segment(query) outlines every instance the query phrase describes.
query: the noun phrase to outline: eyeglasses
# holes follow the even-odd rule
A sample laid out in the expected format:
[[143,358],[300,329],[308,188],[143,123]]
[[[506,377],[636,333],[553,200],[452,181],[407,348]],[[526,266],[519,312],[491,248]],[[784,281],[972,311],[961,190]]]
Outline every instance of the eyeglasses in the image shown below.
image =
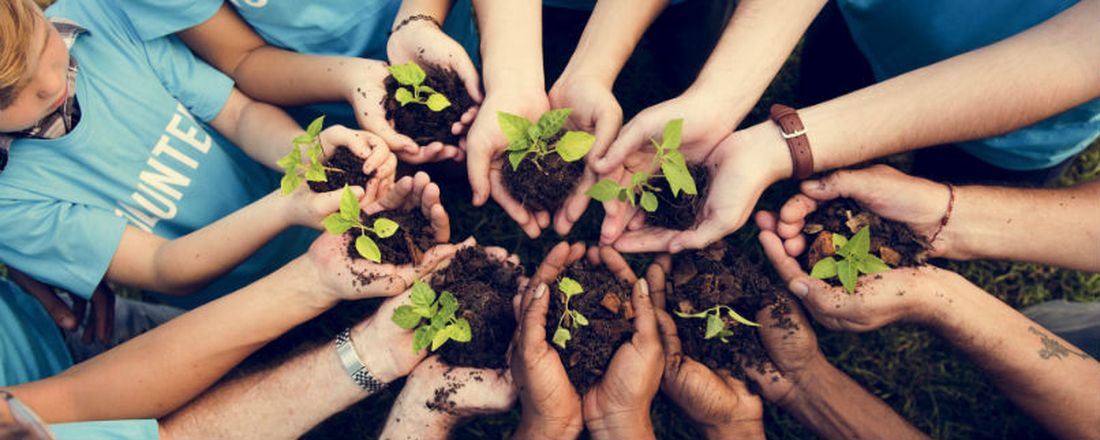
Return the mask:
[[0,402],[14,420],[15,425],[13,426],[0,420],[0,438],[13,437],[17,439],[25,438],[37,440],[56,440],[52,433],[38,415],[33,412],[30,408],[23,404],[12,394],[0,389]]

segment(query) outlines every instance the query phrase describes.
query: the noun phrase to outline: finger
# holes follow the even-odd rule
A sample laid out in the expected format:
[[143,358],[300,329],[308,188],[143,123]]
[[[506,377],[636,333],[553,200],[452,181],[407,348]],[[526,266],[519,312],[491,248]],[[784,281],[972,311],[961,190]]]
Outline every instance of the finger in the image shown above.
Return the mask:
[[770,231],[762,231],[757,235],[766,256],[785,283],[793,279],[804,274],[798,262],[787,253],[779,236]]
[[666,305],[666,273],[660,264],[653,262],[647,267],[645,279],[650,287],[651,297],[655,307],[659,309],[664,309]]
[[[621,254],[609,246],[603,246],[598,248],[600,259],[607,268],[618,278],[629,283],[634,284],[638,279],[636,275],[631,268],[629,264]],[[646,293],[648,297],[649,292],[647,285]]]

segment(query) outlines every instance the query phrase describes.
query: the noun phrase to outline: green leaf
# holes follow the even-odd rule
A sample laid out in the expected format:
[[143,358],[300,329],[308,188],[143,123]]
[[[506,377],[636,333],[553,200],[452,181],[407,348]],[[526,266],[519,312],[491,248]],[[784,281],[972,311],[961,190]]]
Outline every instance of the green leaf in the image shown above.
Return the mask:
[[573,279],[568,277],[563,277],[559,280],[558,285],[559,290],[563,293],[569,298],[574,296],[583,292],[583,288],[580,283]]
[[401,87],[397,89],[394,95],[395,100],[402,106],[404,106],[412,102],[416,102],[416,100],[412,93],[406,88]]
[[498,123],[502,132],[509,141],[516,141],[520,139],[527,141],[527,129],[533,125],[524,117],[501,111],[497,113]]
[[412,306],[407,305],[403,305],[396,308],[391,318],[391,319],[395,324],[404,329],[412,329],[418,325],[421,319],[421,317],[414,311]]
[[360,207],[359,202],[355,195],[348,186],[345,186],[341,195],[340,208],[340,215],[346,219],[353,223],[357,223],[359,220]]
[[307,128],[306,133],[310,137],[310,141],[312,141],[319,136],[323,128],[325,116],[322,115],[312,121]]
[[399,224],[387,218],[381,217],[374,220],[372,228],[376,236],[380,238],[387,238],[393,235],[399,230],[400,226]]
[[573,319],[574,326],[585,326],[589,325],[589,322],[585,316],[579,312],[575,310],[571,310],[570,312]]
[[285,174],[281,180],[280,185],[281,190],[282,194],[290,194],[299,186],[301,182],[300,178],[295,172],[290,172]]
[[523,151],[515,151],[509,152],[508,156],[509,162],[513,169],[513,171],[517,170],[520,164],[530,151],[528,149]]
[[849,260],[845,259],[840,261],[837,263],[838,277],[845,288],[850,294],[855,292],[858,275],[857,268]]
[[715,314],[708,314],[707,317],[705,339],[710,339],[716,336],[718,336],[721,331],[725,329],[725,325],[723,320],[719,316]]
[[410,296],[411,301],[414,306],[422,307],[426,308],[431,306],[435,302],[436,294],[428,284],[420,280],[416,280],[412,288]]
[[307,167],[304,176],[307,181],[318,182],[327,182],[327,176],[323,168],[315,163]]
[[432,93],[428,98],[426,104],[428,108],[434,112],[439,112],[451,106],[451,102],[441,93]]
[[472,331],[469,322],[463,318],[459,318],[454,323],[449,326],[451,339],[461,343],[469,342],[472,338]]
[[643,191],[641,195],[640,206],[647,212],[651,213],[656,211],[658,207],[658,200],[655,194],[649,191]]
[[558,327],[555,332],[552,338],[552,342],[556,345],[565,350],[567,341],[572,339],[570,331],[562,327]]
[[680,191],[693,195],[697,195],[697,189],[693,178],[689,170],[682,154],[678,152],[672,152],[667,155],[661,163],[662,172],[668,182],[674,197],[679,195]]
[[848,243],[848,239],[844,235],[833,233],[832,236],[832,241],[834,249],[834,254],[838,250],[843,247]]
[[367,260],[377,263],[381,262],[381,253],[376,243],[371,238],[364,234],[356,238],[355,247],[358,253]]
[[843,248],[851,255],[863,255],[868,254],[870,246],[869,227],[863,226],[851,239]]
[[539,130],[539,134],[541,139],[548,141],[554,137],[561,129],[564,125],[572,111],[570,108],[562,108],[549,111],[541,115],[536,125]]
[[414,333],[413,340],[413,351],[418,352],[430,345],[433,339],[434,333],[429,327],[418,327]]
[[426,79],[426,74],[415,62],[408,62],[410,63],[395,65],[391,65],[387,68],[393,77],[399,84],[414,86],[419,85]]
[[833,257],[827,257],[818,261],[811,270],[810,276],[817,279],[828,279],[837,276],[838,271],[837,262]]
[[450,291],[443,291],[440,295],[438,301],[440,308],[436,316],[440,316],[447,320],[454,316],[459,307],[459,303]]
[[889,271],[891,269],[887,264],[877,257],[870,254],[857,257],[857,269],[864,274],[871,274]]
[[727,313],[730,318],[739,323],[747,326],[760,327],[760,324],[749,320],[738,313],[731,308],[729,308]]
[[585,194],[600,202],[606,202],[615,198],[620,192],[620,188],[617,183],[609,179],[602,179],[588,189]]
[[337,235],[341,235],[348,231],[353,225],[353,223],[344,218],[340,213],[332,213],[323,219],[323,226],[330,234]]
[[435,351],[441,346],[447,342],[451,338],[452,328],[449,326],[440,330],[436,331],[432,339],[431,346],[431,351]]
[[590,150],[595,140],[594,136],[586,132],[580,131],[568,131],[558,142],[555,146],[555,151],[567,162],[574,162],[584,157]]
[[282,169],[290,171],[295,168],[302,163],[300,151],[296,148],[292,148],[286,155],[279,159],[276,163]]
[[681,143],[681,137],[683,124],[684,120],[681,118],[671,120],[667,123],[664,129],[662,141],[662,146],[668,149],[674,150],[678,149]]

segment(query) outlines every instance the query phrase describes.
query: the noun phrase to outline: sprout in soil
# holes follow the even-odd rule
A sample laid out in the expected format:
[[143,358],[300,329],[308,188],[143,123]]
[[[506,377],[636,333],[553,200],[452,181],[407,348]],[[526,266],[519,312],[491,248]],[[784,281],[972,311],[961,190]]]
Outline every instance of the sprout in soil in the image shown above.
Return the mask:
[[[711,339],[717,337],[724,343],[730,342],[726,339],[734,334],[729,328],[737,323],[748,326],[759,327],[759,324],[745,318],[730,307],[723,305],[717,305],[709,309],[699,312],[691,314],[683,313],[679,311],[674,312],[678,317],[687,319],[694,318],[706,319],[706,330],[704,339]],[[723,310],[725,315],[734,322],[727,321],[723,316]]]
[[[311,122],[305,133],[298,136],[293,140],[293,148],[283,157],[277,161],[277,165],[284,170],[284,175],[281,180],[281,193],[285,195],[294,191],[303,180],[313,182],[327,182],[326,171],[343,172],[343,170],[324,166],[322,159],[325,153],[319,136],[323,126],[324,116],[320,116]],[[301,146],[306,146],[306,154],[309,159],[308,165],[302,161]]]
[[568,107],[549,111],[541,115],[536,124],[523,117],[505,112],[497,112],[499,126],[509,142],[507,147],[508,159],[514,172],[527,156],[532,155],[531,161],[541,170],[540,159],[552,153],[556,153],[566,162],[574,162],[584,157],[591,148],[596,138],[592,134],[581,131],[568,131],[552,146],[548,145],[561,130],[571,111]]
[[869,252],[870,244],[869,226],[863,226],[850,240],[840,234],[833,233],[832,240],[836,255],[840,257],[839,261],[830,256],[822,259],[815,264],[811,271],[811,277],[819,279],[826,279],[837,277],[849,294],[854,294],[859,274],[870,274],[889,271],[890,267],[879,258]]
[[449,99],[441,93],[423,84],[427,76],[424,70],[413,62],[389,66],[388,69],[392,77],[400,84],[410,88],[402,87],[397,88],[394,97],[402,107],[410,103],[425,105],[433,112],[439,112],[451,106]]
[[364,258],[376,263],[381,262],[381,252],[376,243],[367,233],[372,233],[380,239],[392,236],[399,228],[399,224],[387,218],[381,217],[376,218],[371,226],[364,225],[360,218],[360,206],[358,200],[346,184],[341,198],[339,211],[328,216],[323,220],[323,225],[328,232],[335,235],[342,235],[350,229],[356,227],[359,231],[359,235],[354,242],[357,252]]
[[571,322],[571,327],[575,329],[580,326],[585,326],[590,323],[585,316],[578,311],[569,309],[570,299],[573,297],[583,293],[583,288],[578,282],[568,277],[563,277],[558,283],[558,289],[564,296],[564,311],[558,322],[557,326],[552,338],[552,342],[563,349],[566,349],[566,343],[573,338],[570,331],[564,327],[567,315]]
[[465,343],[470,341],[472,336],[470,324],[466,319],[455,317],[460,304],[450,291],[444,291],[437,296],[435,291],[424,282],[417,280],[412,288],[411,297],[412,305],[403,305],[397,308],[390,319],[401,328],[409,330],[415,328],[412,351],[417,352],[430,345],[430,350],[434,352],[449,340]]
[[679,152],[682,131],[683,119],[673,119],[666,124],[661,142],[650,139],[656,150],[652,169],[660,165],[661,174],[653,175],[647,172],[635,172],[631,174],[631,181],[628,187],[621,187],[611,179],[602,179],[589,189],[586,194],[603,203],[611,200],[628,201],[633,206],[640,205],[646,212],[656,212],[659,203],[655,193],[661,190],[649,182],[655,178],[664,178],[667,182],[673,197],[677,197],[681,191],[690,195],[698,195],[694,179],[688,168],[683,154]]

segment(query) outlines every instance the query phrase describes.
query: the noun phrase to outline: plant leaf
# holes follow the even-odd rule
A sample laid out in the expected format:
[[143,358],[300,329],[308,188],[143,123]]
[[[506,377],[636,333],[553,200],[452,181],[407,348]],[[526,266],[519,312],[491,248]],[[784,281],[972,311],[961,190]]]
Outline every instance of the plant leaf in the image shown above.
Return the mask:
[[426,77],[426,73],[414,62],[410,62],[405,64],[393,65],[388,66],[388,70],[395,80],[400,84],[413,86],[421,84]]
[[567,162],[574,162],[584,157],[590,150],[595,141],[595,137],[591,134],[581,131],[569,131],[555,144],[555,151]]
[[431,306],[435,302],[436,294],[428,284],[420,280],[416,280],[412,288],[410,296],[411,303],[415,306],[427,308]]
[[838,253],[836,252],[843,247],[848,243],[848,239],[844,235],[836,233],[832,233],[832,241],[834,249],[834,253]]
[[643,191],[640,200],[640,206],[647,212],[651,213],[656,211],[658,207],[658,200],[655,194],[649,191]]
[[451,106],[451,102],[441,93],[432,93],[428,98],[426,104],[428,108],[434,112],[439,112]]
[[387,238],[393,235],[400,229],[400,225],[394,221],[384,217],[381,217],[374,220],[372,228],[376,236],[380,238]]
[[330,234],[337,235],[341,235],[348,231],[353,225],[353,223],[344,218],[340,213],[332,213],[323,219],[323,226]]
[[570,331],[562,327],[558,327],[555,332],[552,338],[552,342],[556,345],[565,350],[567,341],[572,339]]
[[704,339],[710,339],[720,334],[725,328],[724,321],[716,314],[707,314],[706,329]]
[[760,324],[747,319],[735,311],[731,308],[728,308],[727,315],[735,321],[739,323],[747,326],[760,327]]
[[864,226],[849,240],[844,247],[844,248],[851,256],[868,254],[870,246],[869,227]]
[[681,143],[681,137],[683,124],[684,120],[681,118],[669,120],[664,129],[662,141],[662,146],[667,149],[673,150],[677,150]]
[[355,247],[358,253],[367,260],[377,263],[381,262],[381,253],[376,243],[371,238],[364,234],[356,238]]
[[438,330],[437,330],[433,336],[431,346],[431,351],[435,351],[444,344],[451,338],[452,334],[452,327],[448,326],[448,327]]
[[605,178],[599,181],[587,190],[585,194],[600,202],[607,202],[617,197],[621,188],[614,181]]
[[833,257],[827,257],[818,261],[811,270],[810,276],[817,279],[828,279],[837,276],[838,271],[837,262]]
[[889,271],[891,268],[879,258],[868,253],[867,255],[859,256],[857,260],[857,269],[864,274],[871,274]]
[[416,102],[416,100],[412,93],[406,88],[400,87],[395,91],[394,98],[402,107],[412,102]]
[[536,125],[538,127],[540,138],[547,141],[551,139],[561,130],[572,111],[570,108],[562,108],[545,112],[540,117]]
[[412,306],[406,305],[402,305],[395,309],[391,319],[395,324],[404,329],[412,329],[418,325],[422,317],[414,311]]
[[360,207],[359,202],[355,195],[348,186],[345,186],[341,195],[340,208],[340,215],[346,219],[353,223],[357,223],[359,220]]
[[847,258],[837,263],[838,274],[837,275],[845,289],[851,294],[855,292],[857,282],[858,274],[856,267]]
[[571,278],[567,277],[562,277],[558,282],[558,287],[561,292],[566,294],[567,299],[583,292],[583,287],[575,280]]
[[585,326],[589,325],[589,322],[585,316],[579,312],[575,310],[571,310],[570,312],[572,316],[573,320],[574,326]]
[[502,132],[509,141],[516,141],[520,139],[527,141],[527,129],[532,126],[531,122],[524,117],[505,112],[497,111],[498,124]]
[[438,301],[440,308],[436,316],[441,316],[444,320],[448,320],[454,316],[459,307],[459,303],[450,291],[443,291],[439,296]]
[[671,152],[661,162],[661,166],[662,172],[669,185],[674,197],[679,195],[680,191],[693,195],[697,195],[697,190],[694,179],[690,173],[685,160],[682,154],[678,152]]
[[317,138],[322,131],[325,117],[326,116],[322,115],[312,121],[309,125],[306,130],[306,134],[310,137],[309,141],[313,142],[312,141]]
[[528,150],[521,151],[513,151],[508,153],[509,162],[513,169],[513,171],[517,170],[520,164],[530,151]]
[[452,324],[448,328],[452,330],[450,335],[451,339],[461,343],[469,342],[472,338],[472,331],[469,322],[463,318],[459,318]]
[[414,333],[413,340],[413,351],[418,352],[430,345],[433,339],[434,333],[429,327],[422,326],[417,328]]
[[284,175],[280,182],[280,186],[282,194],[290,194],[299,186],[301,182],[300,178],[296,172],[289,172]]

